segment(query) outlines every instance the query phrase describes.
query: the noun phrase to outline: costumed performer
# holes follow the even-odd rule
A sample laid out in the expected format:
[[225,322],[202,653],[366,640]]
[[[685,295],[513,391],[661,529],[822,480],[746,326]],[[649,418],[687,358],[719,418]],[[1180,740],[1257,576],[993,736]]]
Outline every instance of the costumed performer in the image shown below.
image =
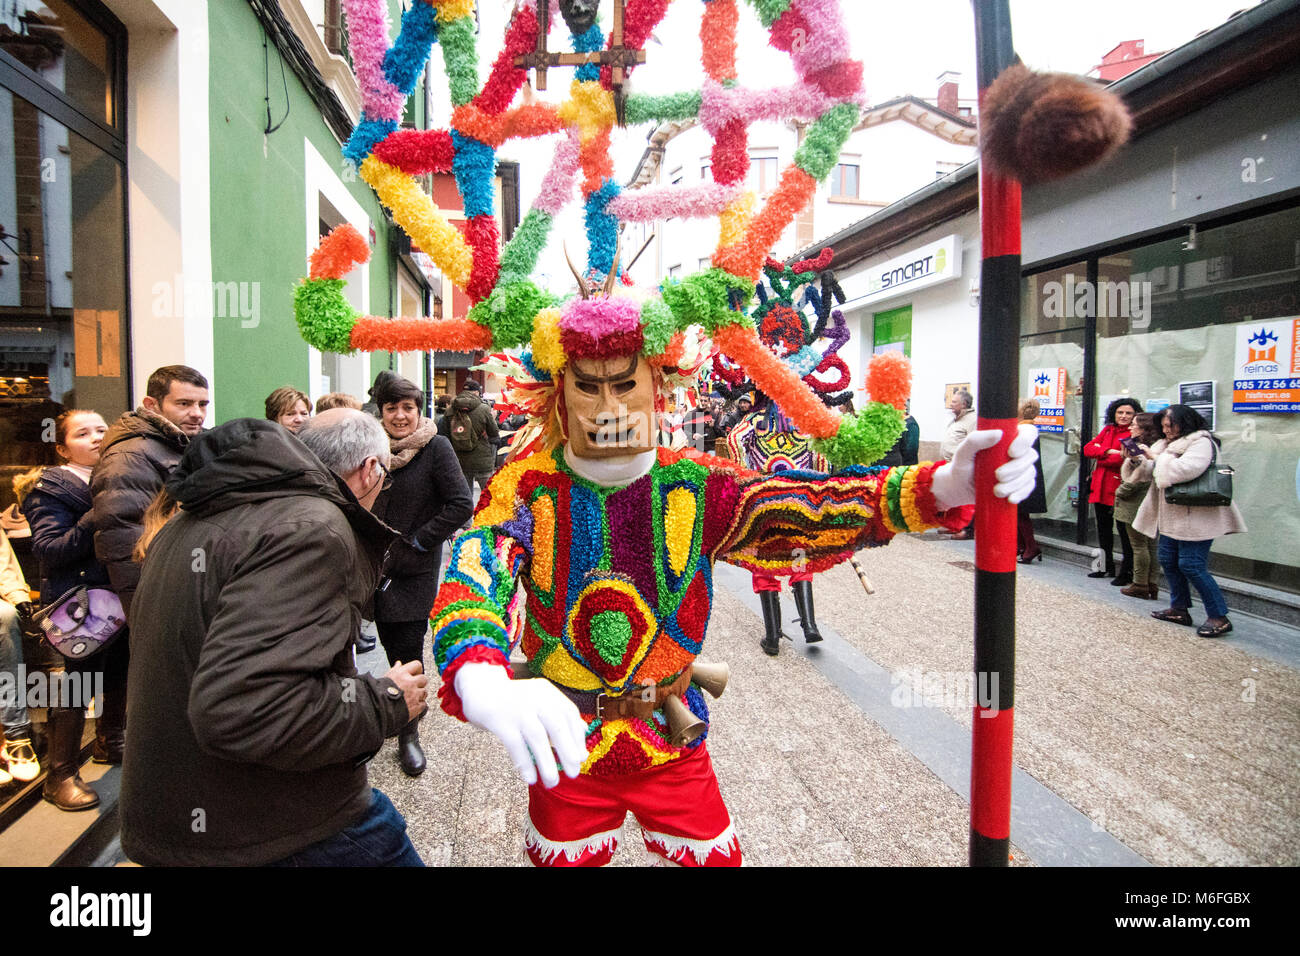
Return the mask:
[[[683,865],[737,865],[742,855],[710,761],[704,737],[677,743],[665,712],[680,704],[702,723],[709,713],[691,667],[704,645],[712,596],[712,564],[720,559],[762,574],[790,574],[799,560],[813,573],[846,559],[861,547],[886,544],[896,532],[964,526],[972,513],[975,452],[999,441],[1000,430],[969,435],[952,462],[873,471],[855,465],[829,476],[765,474],[690,450],[672,452],[653,447],[655,413],[662,407],[664,371],[645,354],[634,303],[622,297],[572,299],[560,313],[557,332],[562,351],[539,451],[509,463],[494,477],[475,515],[473,528],[457,539],[432,618],[443,709],[499,736],[529,788],[528,856],[537,865],[600,865],[610,860],[627,811],[637,816],[649,852]],[[1010,445],[1011,460],[997,471],[997,494],[1016,500],[1033,490],[1032,425]],[[535,680],[513,679],[509,659],[517,639]]]

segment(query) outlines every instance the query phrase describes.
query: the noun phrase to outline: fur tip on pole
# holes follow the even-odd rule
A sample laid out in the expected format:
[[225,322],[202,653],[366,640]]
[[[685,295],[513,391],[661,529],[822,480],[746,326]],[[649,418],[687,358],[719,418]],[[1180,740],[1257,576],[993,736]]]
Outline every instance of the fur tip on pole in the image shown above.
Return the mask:
[[1088,79],[1068,74],[1035,73],[1022,64],[1015,64],[1003,71],[985,92],[979,117],[982,159],[991,169],[1027,185],[1063,177],[1102,160],[1127,140],[1133,123],[1121,99]]

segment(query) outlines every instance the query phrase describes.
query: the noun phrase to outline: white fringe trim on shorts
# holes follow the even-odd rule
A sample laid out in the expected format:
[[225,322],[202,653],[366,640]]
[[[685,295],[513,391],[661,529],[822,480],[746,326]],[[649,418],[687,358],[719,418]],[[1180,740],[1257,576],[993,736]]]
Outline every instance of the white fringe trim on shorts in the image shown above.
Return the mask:
[[574,862],[588,852],[596,852],[606,848],[612,850],[617,848],[621,827],[595,834],[588,837],[570,841],[553,841],[543,837],[529,820],[525,833],[526,846],[536,851],[544,864],[563,854],[569,862]]
[[731,856],[733,848],[740,849],[731,823],[717,836],[710,840],[696,840],[642,829],[643,837],[647,845],[654,844],[664,849],[664,855],[671,858],[684,848],[693,854],[698,865],[703,865],[711,853],[716,851],[727,857]]

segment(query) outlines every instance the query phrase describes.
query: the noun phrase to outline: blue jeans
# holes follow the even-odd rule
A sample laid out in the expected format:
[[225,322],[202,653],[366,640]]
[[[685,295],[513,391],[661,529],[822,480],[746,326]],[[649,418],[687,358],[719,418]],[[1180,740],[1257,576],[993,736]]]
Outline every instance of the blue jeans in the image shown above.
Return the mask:
[[28,716],[25,705],[27,687],[25,683],[19,681],[19,667],[23,662],[22,631],[18,621],[18,613],[14,606],[0,599],[0,674],[12,674],[12,680],[3,683],[12,687],[0,686],[0,726],[9,731],[28,728]]
[[267,865],[278,867],[424,867],[423,863],[407,836],[405,820],[382,791],[372,789],[372,803],[366,816],[355,825],[281,860]]
[[1158,558],[1169,584],[1171,595],[1171,607],[1185,609],[1191,606],[1189,583],[1196,588],[1204,604],[1207,615],[1212,618],[1223,618],[1227,616],[1228,608],[1220,590],[1207,568],[1208,556],[1214,539],[1198,541],[1180,541],[1161,534],[1158,540]]

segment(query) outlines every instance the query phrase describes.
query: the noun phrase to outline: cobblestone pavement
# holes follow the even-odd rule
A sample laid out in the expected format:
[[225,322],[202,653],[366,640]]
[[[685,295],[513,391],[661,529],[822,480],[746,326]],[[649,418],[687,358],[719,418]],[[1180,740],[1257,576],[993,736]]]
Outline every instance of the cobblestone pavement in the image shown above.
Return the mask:
[[[775,660],[758,650],[762,622],[745,574],[719,564],[705,659],[729,662],[732,682],[714,708],[708,746],[748,865],[964,865],[967,852],[973,549],[930,536],[907,536],[859,556],[876,591],[869,596],[847,564],[818,576],[814,585],[817,615],[828,640],[804,646],[788,592],[783,598],[789,642]],[[1294,865],[1300,862],[1297,804],[1300,776],[1300,671],[1251,651],[1251,629],[1278,627],[1235,614],[1236,634],[1220,641],[1197,638],[1193,630],[1149,619],[1155,602],[1118,600],[1107,582],[1036,564],[1019,574],[1013,856],[1016,864]],[[412,841],[431,865],[526,865],[522,847],[527,794],[497,741],[485,733],[433,711],[422,724],[429,770],[415,781],[400,773],[392,743],[371,763],[371,780],[406,814]],[[646,861],[635,820],[628,819],[614,865],[640,865]],[[381,649],[362,660],[375,671],[385,670]]]

